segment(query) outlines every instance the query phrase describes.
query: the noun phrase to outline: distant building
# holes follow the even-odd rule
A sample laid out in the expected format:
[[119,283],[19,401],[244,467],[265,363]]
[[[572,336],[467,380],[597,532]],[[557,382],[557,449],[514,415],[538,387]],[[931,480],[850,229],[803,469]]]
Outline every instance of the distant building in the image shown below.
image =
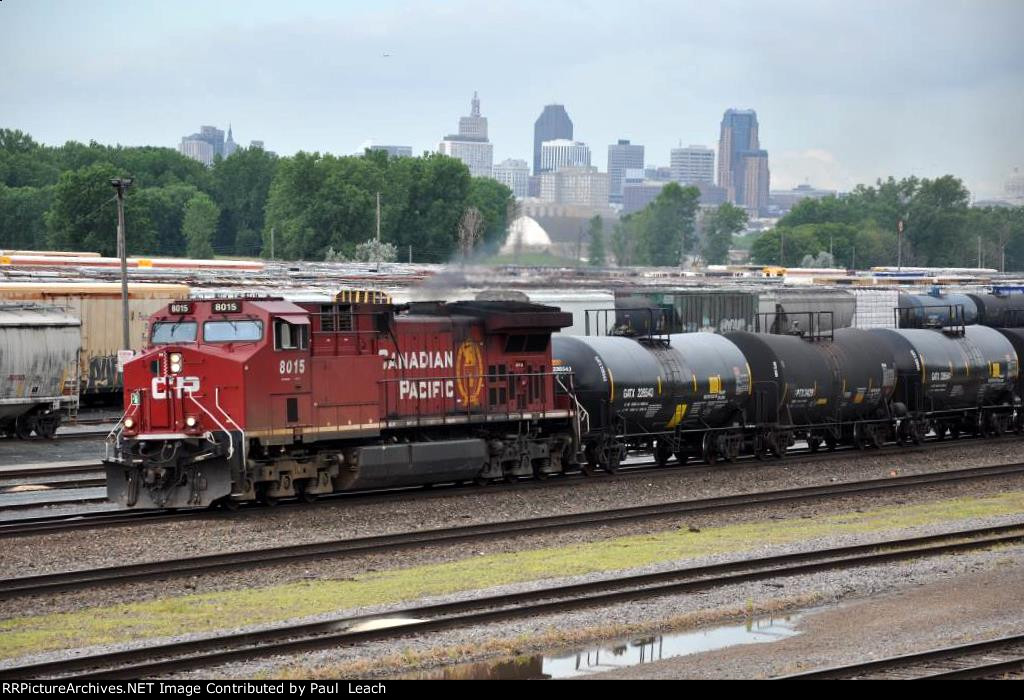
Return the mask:
[[[233,139],[232,129],[230,125],[225,140],[225,132],[213,126],[201,126],[200,131],[181,138],[178,150],[181,154],[210,166],[218,155],[225,158],[238,150],[239,146]],[[252,141],[249,146],[263,148],[263,141]],[[209,148],[199,145],[205,143]]]
[[829,196],[835,196],[837,193],[833,190],[817,189],[808,184],[802,184],[791,190],[772,190],[769,194],[769,205],[774,209],[781,213],[787,212],[802,200],[810,198],[815,199],[820,199]]
[[372,151],[382,151],[387,153],[389,158],[402,157],[412,157],[412,147],[407,146],[389,145],[371,145],[367,148]]
[[564,140],[573,140],[573,123],[569,117],[563,105],[552,104],[544,107],[543,111],[536,121],[534,127],[533,175],[539,175],[543,171],[542,156],[542,144],[547,141]]
[[671,168],[668,166],[649,166],[644,169],[644,175],[646,179],[667,182],[672,180]]
[[521,199],[529,196],[529,183],[530,175],[529,165],[526,161],[518,159],[507,159],[493,167],[493,178],[510,188],[516,198]]
[[623,188],[622,215],[630,214],[642,210],[654,201],[668,183],[663,181],[641,179],[624,182]]
[[232,132],[232,128],[229,122],[229,127],[226,140],[223,147],[223,157],[227,158],[237,150],[238,146],[233,139]]
[[557,171],[561,168],[568,167],[591,166],[591,153],[589,148],[585,143],[562,139],[551,140],[541,143],[541,173]]
[[1004,184],[1004,191],[1007,198],[1012,199],[1019,199],[1024,198],[1024,174],[1021,173],[1019,168],[1014,168],[1013,172]]
[[714,174],[715,154],[713,149],[698,145],[671,149],[670,162],[671,176],[673,180],[681,183],[694,184],[699,182],[714,184]]
[[620,139],[616,144],[608,146],[609,201],[613,203],[622,203],[622,188],[626,169],[644,169],[644,146],[631,144],[629,140]]
[[595,166],[566,166],[554,172],[544,172],[541,176],[541,200],[545,202],[586,207],[607,207],[609,190],[609,177],[607,173],[600,173]]
[[767,208],[770,179],[767,151],[760,149],[757,118],[755,110],[744,110],[728,109],[723,116],[719,144],[718,185],[726,190],[730,201],[756,215],[761,213]]
[[471,103],[471,116],[459,118],[459,134],[446,136],[439,146],[439,152],[457,159],[466,164],[473,177],[491,177],[493,169],[493,146],[487,139],[487,118],[480,116],[480,101],[475,91]]
[[208,167],[213,164],[214,150],[212,145],[206,141],[197,138],[189,137],[183,137],[178,147],[179,153],[187,157],[200,162]]

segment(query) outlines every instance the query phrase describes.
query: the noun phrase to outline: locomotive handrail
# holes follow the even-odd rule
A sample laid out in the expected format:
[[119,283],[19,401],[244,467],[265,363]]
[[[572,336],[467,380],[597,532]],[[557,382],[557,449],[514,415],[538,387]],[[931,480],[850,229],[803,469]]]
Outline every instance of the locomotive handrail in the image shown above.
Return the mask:
[[[196,400],[192,392],[188,390],[187,395],[193,402],[197,406],[212,419],[217,426],[227,435],[229,441],[227,459],[231,459],[234,451],[233,446],[233,440],[227,428],[205,407]],[[219,387],[217,391],[219,394]]]
[[[384,386],[384,416],[390,416],[392,408],[389,386],[403,381],[414,382],[454,382],[470,380],[484,380],[481,392],[488,388],[488,381],[504,381],[542,377],[558,377],[554,371],[543,372],[501,373],[481,373],[437,376],[433,375],[419,377],[411,376],[381,378],[378,382]],[[438,395],[431,397],[418,397],[407,401],[416,401],[416,417],[451,414],[458,413],[469,416],[475,413],[485,413],[489,415],[500,415],[503,405],[488,406],[489,402],[481,400],[477,406],[467,405],[459,407],[455,395],[450,397]],[[548,401],[547,393],[542,389],[532,403],[541,403],[543,408],[535,409],[525,408],[517,410],[511,410],[508,405],[511,395],[506,397],[503,409],[507,417],[515,413],[552,410],[556,407],[552,401]],[[440,411],[423,411],[423,401],[439,401],[441,405]]]

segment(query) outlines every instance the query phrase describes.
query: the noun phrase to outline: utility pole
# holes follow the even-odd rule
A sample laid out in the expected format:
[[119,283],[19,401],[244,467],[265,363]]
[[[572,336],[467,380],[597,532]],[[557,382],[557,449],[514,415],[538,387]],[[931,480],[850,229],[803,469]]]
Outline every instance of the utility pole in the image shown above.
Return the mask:
[[978,261],[977,265],[980,270],[982,267],[982,238],[980,234],[978,237]]
[[376,194],[376,255],[377,258],[376,263],[376,271],[379,272],[380,268],[380,235],[381,215],[380,194],[378,191]]
[[270,250],[270,259],[273,260],[275,259],[275,227],[272,227],[271,231]]
[[897,224],[898,240],[898,271],[902,272],[902,239],[905,226],[903,219],[899,219]]
[[779,246],[779,251],[780,255],[779,260],[779,265],[780,267],[784,266],[784,233],[781,228],[776,228],[779,232],[780,241]]
[[130,350],[129,308],[128,297],[126,241],[124,211],[124,194],[126,189],[132,185],[132,178],[113,178],[108,181],[116,192],[118,218],[117,235],[117,247],[121,265],[122,307],[123,342],[121,347],[125,350]]

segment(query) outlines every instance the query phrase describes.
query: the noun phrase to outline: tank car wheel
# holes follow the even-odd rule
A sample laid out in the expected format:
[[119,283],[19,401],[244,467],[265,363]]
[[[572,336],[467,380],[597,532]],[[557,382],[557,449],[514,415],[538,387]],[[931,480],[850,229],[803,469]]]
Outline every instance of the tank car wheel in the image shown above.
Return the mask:
[[680,465],[685,465],[688,461],[689,455],[684,452],[680,451],[675,453],[675,457],[677,461]]
[[830,432],[825,434],[824,440],[827,451],[832,452],[836,450],[837,445],[837,441],[834,435]]
[[654,455],[657,466],[664,467],[672,456],[672,452],[670,447],[661,441],[659,441],[655,444]]
[[702,440],[702,457],[705,463],[712,466],[717,462],[717,452],[714,437],[709,433],[705,433]]
[[819,450],[822,443],[821,439],[817,437],[808,437],[806,442],[811,453],[817,453]]
[[17,438],[23,440],[29,439],[35,427],[35,420],[25,416],[19,416],[14,423],[14,433]]

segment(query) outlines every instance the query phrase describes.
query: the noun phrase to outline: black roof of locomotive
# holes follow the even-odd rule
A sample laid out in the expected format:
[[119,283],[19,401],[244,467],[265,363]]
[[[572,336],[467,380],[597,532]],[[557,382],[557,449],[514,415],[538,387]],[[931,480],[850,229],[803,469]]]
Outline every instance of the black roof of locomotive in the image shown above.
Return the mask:
[[501,301],[467,300],[452,302],[413,302],[409,304],[409,313],[413,315],[468,316],[483,319],[487,332],[523,330],[556,330],[573,325],[572,316],[557,307],[521,301]]

